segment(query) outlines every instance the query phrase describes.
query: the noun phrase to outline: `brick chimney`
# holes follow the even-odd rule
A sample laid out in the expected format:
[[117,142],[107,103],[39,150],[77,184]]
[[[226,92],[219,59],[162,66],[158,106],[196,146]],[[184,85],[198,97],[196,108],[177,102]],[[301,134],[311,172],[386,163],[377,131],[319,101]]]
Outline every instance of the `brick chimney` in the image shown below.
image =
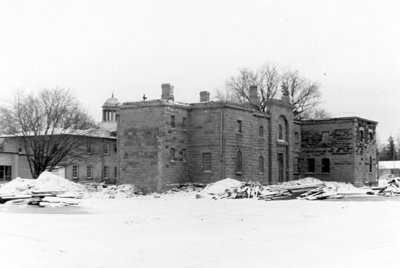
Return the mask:
[[168,83],[166,83],[161,85],[162,89],[162,94],[161,98],[164,100],[170,100],[174,101],[173,87],[174,86]]
[[209,102],[210,100],[210,93],[207,91],[201,91],[200,94],[200,102]]
[[258,94],[258,86],[252,85],[254,86],[250,86],[249,91],[249,95],[250,103],[254,105],[259,105],[260,102]]

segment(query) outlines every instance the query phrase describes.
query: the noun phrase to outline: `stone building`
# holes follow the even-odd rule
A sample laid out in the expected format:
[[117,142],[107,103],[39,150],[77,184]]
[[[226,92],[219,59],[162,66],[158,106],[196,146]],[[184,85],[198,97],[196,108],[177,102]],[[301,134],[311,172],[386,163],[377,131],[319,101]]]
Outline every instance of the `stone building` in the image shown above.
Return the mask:
[[[89,157],[63,169],[66,178],[77,180],[92,180],[134,184],[144,192],[161,191],[169,185],[189,182],[200,183],[209,183],[228,177],[240,180],[251,180],[266,184],[272,184],[310,176],[325,180],[350,182],[358,186],[375,183],[377,178],[376,122],[358,117],[349,117],[320,120],[294,121],[293,108],[286,93],[279,99],[271,99],[267,101],[267,112],[261,112],[254,108],[259,102],[257,87],[250,87],[250,101],[244,104],[210,101],[210,94],[205,91],[200,92],[200,101],[196,103],[182,103],[174,100],[173,85],[163,83],[161,99],[155,100],[120,103],[113,95],[102,105],[102,121],[99,125],[98,134],[81,138],[88,140],[84,149]],[[3,137],[0,155],[0,180],[4,178],[29,177],[26,160],[18,145],[9,146],[17,141],[17,137]]]
[[323,180],[334,181],[350,182],[357,186],[377,183],[377,165],[378,161],[377,156],[376,131],[377,122],[357,117],[343,117],[320,120],[309,120],[296,123],[300,125],[301,145],[297,160],[298,174],[302,177],[309,176],[316,177]]
[[145,191],[158,191],[170,184],[190,182],[208,183],[227,177],[243,180],[259,181],[264,184],[271,184],[308,176],[316,177],[320,179],[349,182],[360,185],[376,182],[377,178],[376,165],[376,122],[356,117],[340,118],[324,120],[294,121],[289,97],[284,94],[281,99],[270,99],[267,104],[267,112],[260,112],[253,108],[259,100],[256,86],[250,89],[250,103],[240,104],[210,101],[208,92],[200,92],[200,102],[187,104],[174,101],[173,86],[169,84],[162,84],[162,99],[149,101],[127,102],[120,105],[117,135],[119,152],[118,157],[120,183],[133,183]]

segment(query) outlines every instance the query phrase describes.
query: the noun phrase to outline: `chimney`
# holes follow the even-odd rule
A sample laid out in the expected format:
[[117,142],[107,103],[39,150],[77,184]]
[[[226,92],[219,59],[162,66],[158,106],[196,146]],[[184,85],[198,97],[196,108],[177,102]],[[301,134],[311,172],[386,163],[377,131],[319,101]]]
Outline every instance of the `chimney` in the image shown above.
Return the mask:
[[200,94],[200,102],[209,102],[210,98],[210,93],[207,91],[201,91]]
[[164,100],[170,100],[174,101],[173,88],[174,88],[173,85],[169,84],[170,83],[166,83],[161,85],[162,89],[162,94],[161,98]]
[[252,85],[254,86],[250,86],[249,91],[249,95],[250,103],[254,105],[259,105],[260,102],[258,94],[258,86]]

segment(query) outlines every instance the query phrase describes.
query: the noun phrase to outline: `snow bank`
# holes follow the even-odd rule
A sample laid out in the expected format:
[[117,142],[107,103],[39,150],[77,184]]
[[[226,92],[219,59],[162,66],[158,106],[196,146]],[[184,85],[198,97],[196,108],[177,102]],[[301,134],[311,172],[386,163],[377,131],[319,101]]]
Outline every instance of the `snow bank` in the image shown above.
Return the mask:
[[227,190],[241,186],[243,182],[234,179],[228,178],[221,180],[214,183],[212,183],[208,185],[203,189],[201,193],[206,194],[217,195],[221,195],[225,193],[226,191]]
[[31,189],[36,185],[36,181],[32,179],[25,179],[18,177],[17,178],[9,182],[2,185],[1,184],[0,191],[0,195],[6,196],[10,195],[24,195],[29,194],[31,193]]
[[44,192],[77,192],[84,191],[84,187],[81,185],[73,182],[64,178],[58,176],[50,172],[49,172],[44,171],[36,180],[36,184],[34,188],[33,187],[33,191]]

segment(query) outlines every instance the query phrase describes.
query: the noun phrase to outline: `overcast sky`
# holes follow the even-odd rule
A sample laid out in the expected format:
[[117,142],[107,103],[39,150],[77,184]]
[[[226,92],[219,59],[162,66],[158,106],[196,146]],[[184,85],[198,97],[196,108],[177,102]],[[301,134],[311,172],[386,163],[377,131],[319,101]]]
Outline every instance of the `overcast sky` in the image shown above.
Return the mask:
[[186,102],[198,102],[200,90],[207,90],[213,94],[217,88],[223,88],[226,79],[241,67],[255,67],[267,62],[298,70],[309,79],[318,81],[322,86],[322,106],[334,116],[359,116],[378,121],[378,137],[385,142],[389,135],[400,135],[400,41],[400,1],[339,0],[329,1],[290,1],[244,0],[154,1],[80,0],[76,1],[40,0],[5,0],[0,2],[0,99],[5,103],[17,89],[34,90],[58,86],[72,89],[96,120],[101,121],[101,106],[113,91],[122,102],[140,100],[144,92],[150,99],[161,98],[161,84],[169,82],[174,85],[175,100]]

